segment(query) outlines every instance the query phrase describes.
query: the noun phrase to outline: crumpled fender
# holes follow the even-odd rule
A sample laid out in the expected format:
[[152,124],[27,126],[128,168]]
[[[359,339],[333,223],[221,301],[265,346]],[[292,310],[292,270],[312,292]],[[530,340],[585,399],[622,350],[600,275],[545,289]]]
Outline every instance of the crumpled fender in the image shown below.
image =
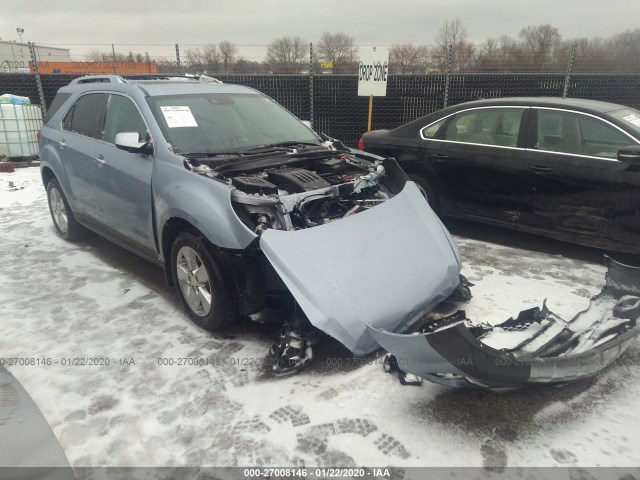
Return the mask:
[[[418,334],[404,335],[387,332],[368,324],[369,331],[379,344],[396,357],[398,368],[436,383],[457,387],[480,387],[493,389],[518,388],[527,384],[562,383],[581,379],[594,375],[622,354],[640,333],[638,322],[640,318],[640,268],[622,264],[605,255],[605,263],[607,267],[606,283],[601,292],[591,299],[589,308],[577,314],[568,322],[553,314],[546,306],[522,311],[517,317],[492,327],[486,324],[471,323],[462,310],[428,325]],[[494,348],[488,345],[499,337],[503,343],[509,343],[509,335],[518,340],[504,348]],[[522,341],[522,332],[531,333]]]

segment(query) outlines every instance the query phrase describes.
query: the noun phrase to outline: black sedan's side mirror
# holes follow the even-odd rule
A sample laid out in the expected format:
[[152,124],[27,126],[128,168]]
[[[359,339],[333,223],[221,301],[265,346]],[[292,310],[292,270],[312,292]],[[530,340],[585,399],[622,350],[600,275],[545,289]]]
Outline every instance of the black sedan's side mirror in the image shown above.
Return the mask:
[[618,152],[617,159],[624,162],[631,163],[640,163],[640,145],[634,145],[622,148]]

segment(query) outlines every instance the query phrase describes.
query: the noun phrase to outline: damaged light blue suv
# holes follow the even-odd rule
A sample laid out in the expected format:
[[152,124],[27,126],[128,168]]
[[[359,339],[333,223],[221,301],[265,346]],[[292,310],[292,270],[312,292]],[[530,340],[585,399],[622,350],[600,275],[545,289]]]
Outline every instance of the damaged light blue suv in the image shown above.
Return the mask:
[[167,281],[173,284],[192,319],[207,330],[222,327],[244,316],[256,319],[267,312],[279,311],[286,324],[271,352],[280,359],[273,370],[305,366],[311,355],[309,332],[319,329],[342,343],[358,356],[380,348],[365,325],[394,332],[404,331],[437,304],[451,295],[460,283],[460,259],[455,243],[417,188],[394,161],[344,147],[341,143],[315,132],[267,96],[247,87],[222,83],[207,77],[174,77],[135,79],[109,75],[78,78],[59,90],[40,134],[41,171],[55,228],[64,239],[73,240],[87,228],[163,267]]

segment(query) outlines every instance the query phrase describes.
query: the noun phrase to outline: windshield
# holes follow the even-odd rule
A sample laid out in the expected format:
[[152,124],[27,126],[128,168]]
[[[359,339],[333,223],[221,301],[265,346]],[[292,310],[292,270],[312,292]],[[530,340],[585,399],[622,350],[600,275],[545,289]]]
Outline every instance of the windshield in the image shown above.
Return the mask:
[[149,97],[147,100],[166,140],[183,154],[196,153],[231,153],[271,144],[285,142],[318,143],[318,139],[314,133],[289,112],[268,97],[256,94],[220,93],[200,93]]
[[636,133],[640,135],[640,111],[630,108],[613,111],[607,114],[614,118],[623,122],[627,126],[633,129]]

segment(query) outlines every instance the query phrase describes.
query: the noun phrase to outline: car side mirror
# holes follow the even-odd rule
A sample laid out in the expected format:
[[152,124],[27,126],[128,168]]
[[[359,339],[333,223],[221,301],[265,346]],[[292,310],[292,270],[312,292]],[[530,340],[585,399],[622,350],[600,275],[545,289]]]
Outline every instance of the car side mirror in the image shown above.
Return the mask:
[[115,142],[116,147],[131,153],[139,153],[148,154],[152,153],[152,149],[151,142],[147,141],[141,142],[140,137],[138,132],[121,132],[116,134]]
[[630,163],[640,163],[640,145],[634,145],[622,148],[618,151],[617,158],[620,161]]

